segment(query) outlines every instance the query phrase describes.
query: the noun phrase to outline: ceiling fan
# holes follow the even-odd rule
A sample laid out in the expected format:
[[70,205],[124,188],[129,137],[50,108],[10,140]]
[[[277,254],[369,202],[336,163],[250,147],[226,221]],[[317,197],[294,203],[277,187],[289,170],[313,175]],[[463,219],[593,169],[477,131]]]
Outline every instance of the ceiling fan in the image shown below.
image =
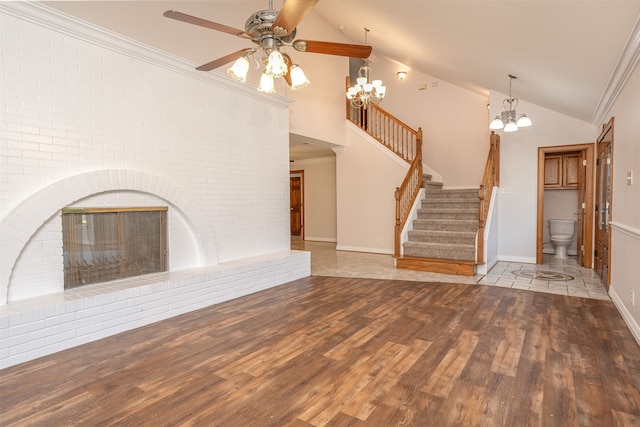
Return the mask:
[[165,17],[234,35],[252,41],[258,47],[241,49],[195,68],[201,71],[210,71],[235,60],[237,62],[227,71],[231,76],[242,81],[246,81],[246,74],[249,67],[249,57],[259,62],[263,62],[266,66],[258,89],[267,92],[273,92],[273,78],[283,77],[294,90],[309,83],[301,69],[291,61],[289,55],[280,52],[280,48],[287,46],[298,51],[359,58],[368,58],[372,50],[372,46],[296,39],[296,27],[316,4],[319,0],[285,0],[280,11],[273,10],[272,0],[269,0],[269,10],[256,11],[246,20],[245,31],[173,10],[163,12]]

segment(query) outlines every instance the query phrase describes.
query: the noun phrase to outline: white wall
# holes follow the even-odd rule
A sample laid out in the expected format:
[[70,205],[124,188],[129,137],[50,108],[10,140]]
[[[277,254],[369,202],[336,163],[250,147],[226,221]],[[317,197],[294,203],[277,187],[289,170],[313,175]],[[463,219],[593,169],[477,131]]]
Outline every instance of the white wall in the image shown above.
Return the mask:
[[[537,195],[537,147],[590,143],[594,142],[597,136],[597,129],[590,124],[520,100],[518,112],[527,114],[533,122],[533,126],[511,133],[500,131],[501,139],[500,180],[498,240],[499,259],[535,263],[536,255]],[[508,96],[493,91],[490,96],[491,115],[496,116],[502,109],[502,101]]]
[[[610,294],[640,343],[640,264],[640,67],[636,66],[630,78],[608,115],[614,117],[613,180],[613,199],[611,237],[611,273]],[[633,184],[628,186],[626,177],[628,172],[633,172]],[[632,292],[636,298],[632,303]]]
[[304,234],[305,240],[330,242],[337,242],[336,209],[336,161],[335,157],[322,158],[305,160],[297,160],[290,165],[291,170],[304,171]]

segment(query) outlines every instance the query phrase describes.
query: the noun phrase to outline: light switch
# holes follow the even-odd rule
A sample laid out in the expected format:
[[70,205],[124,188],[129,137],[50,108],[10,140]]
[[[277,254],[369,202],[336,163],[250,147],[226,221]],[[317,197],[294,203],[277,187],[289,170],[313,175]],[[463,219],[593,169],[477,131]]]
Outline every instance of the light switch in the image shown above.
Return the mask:
[[633,171],[629,171],[626,176],[627,184],[628,185],[632,185],[633,183]]

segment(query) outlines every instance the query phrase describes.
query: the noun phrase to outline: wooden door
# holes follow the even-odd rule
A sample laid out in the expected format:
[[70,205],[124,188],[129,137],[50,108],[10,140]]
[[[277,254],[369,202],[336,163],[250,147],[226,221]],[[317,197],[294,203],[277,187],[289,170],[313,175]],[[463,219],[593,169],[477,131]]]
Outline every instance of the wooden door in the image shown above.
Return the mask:
[[613,118],[603,130],[602,135],[598,138],[596,171],[595,238],[594,263],[594,269],[605,285],[608,289],[610,276],[610,226],[612,207],[612,159],[613,137]]
[[302,236],[303,223],[302,218],[302,176],[290,176],[290,227],[292,236]]

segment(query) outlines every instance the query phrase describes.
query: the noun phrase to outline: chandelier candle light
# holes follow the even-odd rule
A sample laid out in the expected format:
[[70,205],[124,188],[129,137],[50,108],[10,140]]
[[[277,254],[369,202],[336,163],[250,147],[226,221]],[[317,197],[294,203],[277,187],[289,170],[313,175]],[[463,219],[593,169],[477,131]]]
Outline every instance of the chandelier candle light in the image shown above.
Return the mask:
[[526,114],[521,114],[519,118],[516,110],[518,103],[518,99],[511,96],[511,85],[513,80],[518,78],[516,76],[509,74],[509,98],[503,101],[503,106],[505,110],[501,112],[501,116],[496,116],[491,122],[489,126],[491,130],[495,130],[504,129],[505,132],[513,132],[518,130],[519,128],[524,127],[531,126],[532,123],[530,119]]
[[[370,80],[370,76],[372,69],[367,60],[363,66],[358,70],[358,77],[354,86],[348,88],[346,95],[349,100],[352,107],[366,109],[369,104],[373,104],[376,105],[380,103],[386,94],[386,87],[383,85],[381,80]],[[367,41],[367,34],[370,30],[364,27],[365,33],[365,45]]]

